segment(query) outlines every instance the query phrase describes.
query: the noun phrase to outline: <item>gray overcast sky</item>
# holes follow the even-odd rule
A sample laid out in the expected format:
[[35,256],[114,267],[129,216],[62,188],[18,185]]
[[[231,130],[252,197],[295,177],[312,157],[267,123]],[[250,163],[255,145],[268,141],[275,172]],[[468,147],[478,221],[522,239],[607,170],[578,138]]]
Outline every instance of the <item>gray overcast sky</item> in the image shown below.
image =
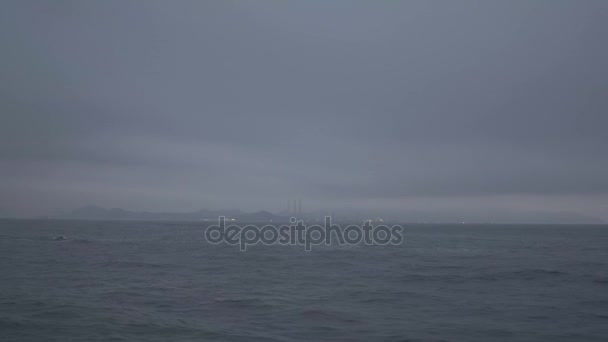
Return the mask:
[[283,210],[288,197],[304,199],[307,209],[331,208],[457,210],[472,212],[489,210],[568,211],[608,218],[608,1],[277,1],[14,1],[0,3],[0,210],[21,214],[44,214],[88,204],[137,210],[186,210],[227,208]]

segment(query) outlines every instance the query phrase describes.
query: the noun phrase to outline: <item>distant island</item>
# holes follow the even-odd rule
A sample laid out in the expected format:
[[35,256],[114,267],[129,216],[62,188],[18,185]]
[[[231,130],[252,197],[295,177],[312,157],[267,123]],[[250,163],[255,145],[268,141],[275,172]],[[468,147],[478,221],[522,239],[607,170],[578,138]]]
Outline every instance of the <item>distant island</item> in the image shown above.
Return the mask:
[[[388,212],[344,210],[331,214],[335,222],[358,222],[368,220],[372,220],[380,222],[390,222],[430,224],[471,223],[506,224],[604,224],[605,222],[600,218],[569,212],[540,212],[536,211],[464,213],[460,212],[436,212],[404,209],[398,212]],[[215,221],[222,215],[229,221],[252,222],[287,222],[292,215],[287,211],[276,213],[265,211],[247,212],[239,210],[201,210],[189,212],[161,212],[133,211],[120,208],[105,208],[93,205],[88,205],[77,209],[38,218],[84,220],[118,220],[161,221]],[[328,213],[327,211],[317,211],[304,213],[296,217],[308,221],[322,221]]]
[[85,206],[66,213],[61,213],[46,218],[71,219],[96,220],[128,220],[161,221],[188,221],[217,220],[219,216],[224,216],[229,220],[234,220],[250,222],[286,221],[288,218],[273,214],[267,211],[260,211],[249,213],[238,210],[202,210],[191,212],[155,212],[131,211],[119,208],[104,208],[96,206]]

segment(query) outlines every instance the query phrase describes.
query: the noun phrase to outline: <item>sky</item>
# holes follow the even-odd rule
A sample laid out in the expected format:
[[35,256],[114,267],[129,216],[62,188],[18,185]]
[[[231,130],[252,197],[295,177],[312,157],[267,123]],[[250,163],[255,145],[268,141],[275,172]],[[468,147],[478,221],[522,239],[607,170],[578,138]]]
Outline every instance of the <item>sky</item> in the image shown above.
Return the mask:
[[22,215],[44,215],[85,205],[152,211],[186,211],[202,209],[286,210],[288,199],[302,198],[304,210],[340,209],[393,211],[418,210],[465,213],[534,211],[569,212],[608,219],[608,1],[558,1],[320,1],[155,1],[151,0],[67,1],[7,0],[0,5],[0,211]]

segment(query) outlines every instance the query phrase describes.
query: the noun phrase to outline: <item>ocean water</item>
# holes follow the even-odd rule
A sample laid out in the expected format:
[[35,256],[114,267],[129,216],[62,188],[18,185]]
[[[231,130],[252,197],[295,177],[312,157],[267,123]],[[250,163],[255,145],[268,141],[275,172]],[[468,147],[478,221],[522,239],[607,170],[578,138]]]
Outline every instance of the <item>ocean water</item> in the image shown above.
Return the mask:
[[[0,220],[0,341],[608,341],[608,226],[406,225],[403,244],[399,246],[315,246],[311,252],[305,252],[301,246],[254,246],[241,253],[236,246],[207,244],[204,239],[203,225],[195,223],[48,221],[40,220]],[[65,236],[67,240],[53,241],[55,236]]]

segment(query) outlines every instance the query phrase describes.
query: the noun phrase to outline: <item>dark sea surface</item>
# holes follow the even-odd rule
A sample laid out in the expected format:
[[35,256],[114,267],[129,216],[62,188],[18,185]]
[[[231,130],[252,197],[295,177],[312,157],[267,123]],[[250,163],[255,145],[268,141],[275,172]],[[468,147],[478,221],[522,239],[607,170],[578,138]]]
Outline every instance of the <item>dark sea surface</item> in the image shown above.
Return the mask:
[[[424,341],[608,341],[608,226],[534,225],[422,225],[406,226],[403,245],[396,246],[314,246],[310,253],[301,246],[254,246],[241,253],[237,246],[208,244],[205,240],[203,225],[198,223],[110,222],[44,220],[0,220],[0,341]],[[53,241],[56,236],[65,236],[67,240]]]

